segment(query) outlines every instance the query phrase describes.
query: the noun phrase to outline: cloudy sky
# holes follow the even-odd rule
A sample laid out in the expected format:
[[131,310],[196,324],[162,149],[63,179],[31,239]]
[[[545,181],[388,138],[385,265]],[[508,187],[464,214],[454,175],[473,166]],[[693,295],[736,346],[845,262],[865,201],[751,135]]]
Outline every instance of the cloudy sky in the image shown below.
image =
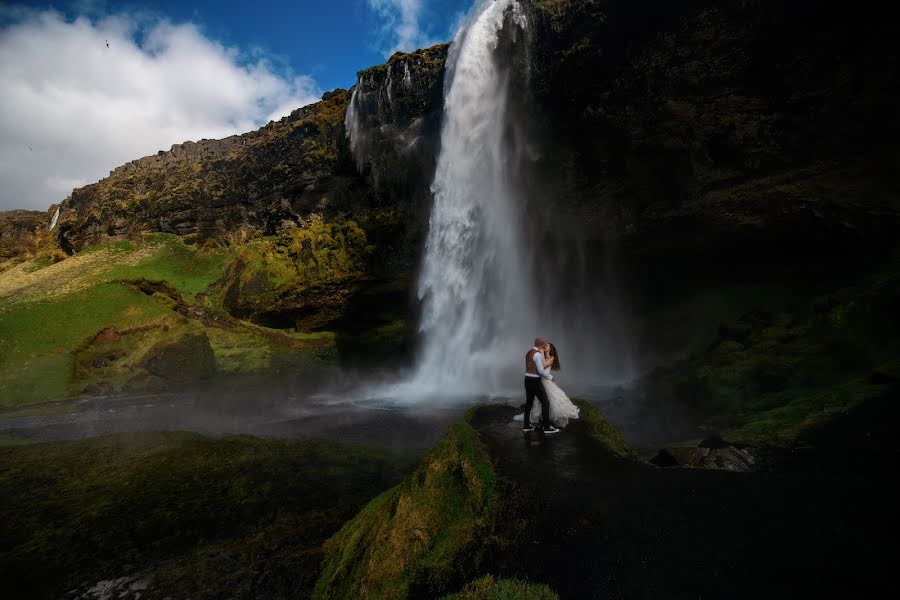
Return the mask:
[[118,165],[187,140],[217,138],[249,131],[315,100],[326,90],[353,85],[356,71],[384,61],[394,50],[411,50],[447,40],[474,0],[348,0],[236,3],[153,0],[132,5],[94,0],[77,0],[59,3],[0,4],[0,211],[20,208],[43,210],[66,197],[74,187],[97,181]]

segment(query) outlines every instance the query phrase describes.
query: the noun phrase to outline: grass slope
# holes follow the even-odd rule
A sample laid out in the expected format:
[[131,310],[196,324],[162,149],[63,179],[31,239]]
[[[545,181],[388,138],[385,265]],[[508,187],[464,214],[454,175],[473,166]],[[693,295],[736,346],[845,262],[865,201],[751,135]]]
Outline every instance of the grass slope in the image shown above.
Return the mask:
[[151,377],[144,366],[154,349],[181,344],[183,340],[206,336],[215,359],[215,368],[220,374],[266,370],[278,361],[300,355],[327,356],[333,351],[334,336],[326,332],[310,335],[271,330],[230,318],[215,301],[215,296],[204,294],[225,272],[234,255],[231,249],[192,247],[170,234],[148,234],[140,242],[120,241],[93,247],[51,265],[43,255],[0,273],[0,406],[6,407],[70,397],[91,386],[107,391],[142,388],[161,384],[159,377]]
[[[242,436],[212,438],[186,433],[134,433],[83,440],[0,447],[0,575],[7,591],[17,590],[16,597],[58,597],[71,588],[142,569],[155,561],[187,552],[150,578],[179,595],[191,589],[195,598],[232,593],[227,582],[253,587],[253,570],[269,563],[304,572],[309,590],[318,571],[319,545],[367,500],[398,480],[410,462],[378,451],[315,441],[281,441]],[[231,565],[228,579],[205,578],[201,566],[209,557],[240,556],[253,550],[253,560]],[[295,582],[288,573],[266,592],[281,594]],[[287,536],[290,546],[276,543]]]
[[370,598],[401,599],[411,595],[433,597],[454,589],[472,576],[493,543],[494,516],[498,506],[497,479],[488,454],[476,431],[465,420],[451,426],[443,439],[415,470],[398,485],[373,500],[326,543],[322,573],[316,586],[314,597],[319,599]]

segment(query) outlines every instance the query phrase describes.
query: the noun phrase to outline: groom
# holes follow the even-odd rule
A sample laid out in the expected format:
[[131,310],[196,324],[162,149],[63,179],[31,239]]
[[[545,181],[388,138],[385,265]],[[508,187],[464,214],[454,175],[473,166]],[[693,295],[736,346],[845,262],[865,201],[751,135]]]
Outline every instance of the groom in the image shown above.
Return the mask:
[[530,421],[531,413],[535,397],[540,401],[542,410],[542,430],[545,435],[560,432],[550,422],[549,414],[550,404],[541,378],[553,379],[552,375],[544,366],[544,356],[543,352],[549,349],[549,343],[542,338],[537,338],[534,343],[534,347],[525,354],[525,377],[524,382],[526,394],[526,400],[524,418],[523,432],[529,432],[535,430]]

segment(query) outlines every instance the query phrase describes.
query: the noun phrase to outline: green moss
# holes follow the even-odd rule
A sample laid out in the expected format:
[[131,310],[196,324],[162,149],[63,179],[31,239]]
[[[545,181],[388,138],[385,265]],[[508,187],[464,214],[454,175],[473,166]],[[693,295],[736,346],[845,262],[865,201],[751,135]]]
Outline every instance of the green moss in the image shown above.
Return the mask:
[[435,596],[478,567],[492,541],[493,513],[496,501],[495,487],[496,477],[489,457],[477,433],[466,421],[453,424],[439,444],[401,484],[376,498],[327,542],[322,574],[316,586],[314,598],[407,598],[415,588],[417,595]]
[[204,249],[188,246],[177,236],[169,234],[154,234],[147,239],[151,254],[134,265],[116,265],[105,276],[107,281],[142,279],[149,281],[165,281],[180,293],[191,296],[204,291],[215,281],[223,275],[231,258],[229,250],[224,248]]
[[94,245],[84,249],[79,254],[90,254],[98,251],[105,250],[116,253],[125,253],[135,251],[135,244],[129,240],[118,240],[118,241],[99,244]]
[[579,423],[583,425],[589,434],[602,443],[604,447],[619,457],[630,460],[640,460],[635,452],[625,441],[621,434],[614,426],[610,424],[602,414],[588,402],[583,400],[574,400],[579,409]]
[[810,301],[778,312],[757,309],[719,325],[717,340],[688,359],[651,374],[649,381],[700,411],[717,416],[731,431],[726,433],[732,440],[760,444],[791,444],[809,426],[884,392],[883,383],[897,380],[890,374],[900,361],[900,327],[895,316],[896,306],[900,304],[900,262],[890,259],[878,269],[839,289],[817,296]]
[[238,331],[215,328],[209,328],[208,334],[215,357],[218,370],[223,373],[247,373],[267,370],[270,366],[273,352],[273,344],[265,338],[239,330]]
[[865,379],[854,379],[828,389],[789,390],[771,401],[776,407],[755,411],[748,411],[744,417],[744,423],[739,427],[727,432],[728,439],[737,443],[760,444],[789,445],[801,437],[806,429],[845,412],[871,398],[877,397],[884,391],[881,386],[869,384]]
[[349,286],[359,279],[367,268],[371,246],[367,241],[366,234],[354,221],[333,224],[314,217],[306,226],[289,230],[280,235],[253,240],[241,248],[234,262],[218,285],[220,302],[234,314],[252,317],[261,314],[297,315],[296,328],[306,331],[320,329],[339,316],[351,292]]
[[559,596],[549,587],[545,585],[521,581],[516,579],[496,579],[490,575],[467,584],[460,592],[444,596],[442,600],[558,600]]
[[[187,433],[132,433],[68,442],[43,443],[0,448],[0,517],[0,573],[8,589],[17,589],[22,597],[59,597],[74,586],[123,575],[128,567],[141,569],[158,560],[235,537],[256,549],[253,559],[229,569],[245,576],[242,585],[253,585],[254,578],[246,576],[273,551],[268,532],[297,530],[303,534],[290,540],[294,546],[278,550],[289,554],[292,547],[313,550],[370,497],[396,481],[409,462],[381,452],[323,442],[266,440],[247,436],[232,436],[215,439]],[[180,576],[189,579],[200,565],[188,556]],[[318,570],[315,552],[312,560],[293,567]],[[232,593],[219,582],[215,594]],[[175,596],[184,593],[176,583]]]
[[0,435],[0,447],[15,446],[20,446],[35,443],[31,440],[26,439],[7,435]]

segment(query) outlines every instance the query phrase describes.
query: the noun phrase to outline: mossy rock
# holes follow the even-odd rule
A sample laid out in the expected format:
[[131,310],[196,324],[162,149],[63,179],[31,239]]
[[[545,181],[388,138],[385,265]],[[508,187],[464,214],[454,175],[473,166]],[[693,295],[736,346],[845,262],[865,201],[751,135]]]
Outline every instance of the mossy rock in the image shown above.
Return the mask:
[[586,430],[589,435],[600,442],[609,452],[624,459],[631,460],[640,460],[638,455],[626,442],[619,431],[592,405],[584,400],[574,400],[580,412],[578,421]]
[[314,593],[316,599],[360,598],[402,599],[412,595],[434,597],[467,580],[482,562],[491,543],[497,492],[495,488],[496,476],[487,452],[477,433],[466,420],[452,425],[437,447],[425,458],[416,470],[397,486],[376,498],[326,543],[323,568]]
[[558,600],[559,596],[547,585],[526,582],[515,579],[497,579],[489,575],[469,583],[460,592],[444,596],[442,600]]
[[241,247],[236,258],[216,287],[223,304],[232,315],[276,328],[295,328],[305,331],[320,330],[339,317],[354,284],[366,271],[368,256],[373,250],[363,229],[353,221],[330,223],[314,217],[306,226],[289,230],[280,235],[254,240]]
[[164,340],[153,346],[146,354],[141,365],[150,374],[172,383],[181,384],[208,378],[215,374],[216,370],[215,358],[209,339],[204,331],[189,331],[174,340]]

